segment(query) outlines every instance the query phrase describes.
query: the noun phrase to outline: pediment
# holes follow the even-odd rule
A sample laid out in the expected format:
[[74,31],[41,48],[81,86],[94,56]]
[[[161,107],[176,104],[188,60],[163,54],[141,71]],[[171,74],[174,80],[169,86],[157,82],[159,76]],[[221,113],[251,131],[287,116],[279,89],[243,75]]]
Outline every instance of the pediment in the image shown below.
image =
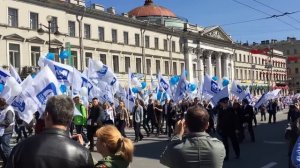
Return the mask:
[[[56,45],[60,46],[64,44],[60,41],[56,39],[52,39],[51,41],[50,39],[50,44],[52,45]],[[48,44],[49,44],[49,41],[45,42]]]
[[29,42],[34,43],[42,44],[46,41],[36,36],[31,38],[30,38],[25,41]]
[[230,36],[226,34],[226,33],[221,27],[217,26],[212,26],[214,27],[209,27],[205,28],[202,34],[202,35],[210,37],[217,39],[226,41],[230,42],[234,42],[233,41],[230,37]]
[[3,39],[10,40],[18,41],[22,41],[22,43],[25,39],[25,38],[17,34],[13,34],[5,36],[4,35]]

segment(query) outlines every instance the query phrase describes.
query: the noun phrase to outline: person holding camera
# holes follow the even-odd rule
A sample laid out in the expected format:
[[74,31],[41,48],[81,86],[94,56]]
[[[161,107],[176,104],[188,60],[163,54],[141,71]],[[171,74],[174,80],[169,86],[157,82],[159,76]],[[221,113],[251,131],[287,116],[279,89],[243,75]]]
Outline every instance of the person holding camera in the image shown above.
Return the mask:
[[175,135],[172,139],[170,144],[169,144],[161,155],[160,161],[163,165],[174,168],[196,167],[222,168],[225,155],[225,150],[224,146],[221,141],[216,138],[211,137],[205,130],[207,130],[209,126],[209,115],[205,108],[195,105],[188,109],[184,119],[178,121],[175,128]]

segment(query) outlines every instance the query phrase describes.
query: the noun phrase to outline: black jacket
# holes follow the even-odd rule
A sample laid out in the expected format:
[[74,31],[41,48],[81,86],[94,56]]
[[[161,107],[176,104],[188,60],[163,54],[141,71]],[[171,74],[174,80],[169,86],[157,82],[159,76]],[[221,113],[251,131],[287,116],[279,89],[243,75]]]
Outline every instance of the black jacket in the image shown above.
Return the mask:
[[226,109],[221,109],[219,106],[218,111],[218,120],[217,129],[220,134],[224,134],[228,135],[230,134],[234,134],[235,130],[238,130],[239,126],[238,125],[238,121],[236,117],[232,108],[230,107],[229,107]]
[[251,123],[255,115],[254,114],[253,107],[249,105],[246,105],[246,107],[242,107],[243,120],[244,124],[245,122],[250,123]]
[[6,168],[93,168],[93,160],[90,152],[76,141],[72,140],[69,136],[68,132],[59,129],[55,129],[47,129],[42,133],[29,138],[23,141],[13,148],[7,164]]

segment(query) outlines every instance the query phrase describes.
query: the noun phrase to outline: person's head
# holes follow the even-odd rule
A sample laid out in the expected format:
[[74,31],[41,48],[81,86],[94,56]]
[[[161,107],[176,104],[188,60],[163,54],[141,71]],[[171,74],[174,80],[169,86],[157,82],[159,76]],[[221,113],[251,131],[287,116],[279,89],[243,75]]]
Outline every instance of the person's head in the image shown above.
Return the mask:
[[174,104],[174,100],[172,98],[169,102],[170,105],[173,105]]
[[124,108],[125,106],[125,105],[124,101],[120,101],[119,104],[120,108]]
[[0,98],[0,110],[6,109],[5,108],[9,105],[5,102],[7,101],[3,98]]
[[248,103],[250,102],[246,99],[243,99],[242,102],[243,106],[246,105],[250,104]]
[[169,100],[167,98],[165,101],[165,104],[168,104]]
[[48,99],[45,110],[44,114],[45,120],[45,127],[48,128],[52,127],[53,126],[61,126],[68,127],[71,121],[72,121],[74,110],[74,105],[72,99],[68,97],[63,95],[58,95],[60,96],[54,96]]
[[149,99],[148,104],[152,104],[153,100],[151,99]]
[[136,99],[135,101],[135,105],[138,106],[140,104],[139,99]]
[[74,103],[76,104],[80,104],[80,100],[79,96],[77,96],[73,98]]
[[229,98],[227,97],[223,98],[219,101],[220,106],[224,109],[227,109],[229,105]]
[[236,101],[234,101],[233,105],[233,109],[237,109],[240,108],[240,104]]
[[110,106],[111,105],[107,102],[106,101],[103,105],[103,108],[104,110],[109,108]]
[[199,101],[197,97],[194,98],[194,102],[196,105]]
[[185,122],[187,127],[190,132],[202,132],[208,129],[209,123],[209,115],[206,109],[197,105],[190,107],[187,111],[185,118]]
[[99,101],[98,98],[93,98],[92,101],[92,105],[95,106],[99,105]]
[[127,138],[124,138],[115,126],[109,125],[105,125],[96,131],[97,141],[96,148],[97,146],[97,151],[105,157],[108,156],[118,155],[121,156],[124,160],[128,162],[128,163],[132,161],[134,147],[131,140]]

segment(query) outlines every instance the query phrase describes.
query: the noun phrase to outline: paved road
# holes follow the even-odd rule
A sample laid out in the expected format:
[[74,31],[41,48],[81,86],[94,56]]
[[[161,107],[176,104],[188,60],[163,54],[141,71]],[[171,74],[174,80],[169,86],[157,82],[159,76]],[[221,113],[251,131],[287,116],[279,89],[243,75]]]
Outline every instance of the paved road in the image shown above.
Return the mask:
[[[286,111],[277,114],[277,118],[278,122],[275,124],[269,124],[266,122],[261,122],[259,114],[257,116],[258,122],[258,126],[254,128],[256,139],[256,143],[251,143],[248,136],[246,136],[246,140],[240,145],[241,151],[241,155],[240,159],[234,159],[234,156],[232,148],[230,148],[230,160],[224,163],[224,168],[282,168],[287,167],[288,162],[287,149],[288,144],[284,137],[284,131],[287,124],[286,119]],[[158,137],[152,135],[149,137],[145,137],[145,139],[135,144],[135,148],[134,159],[131,165],[131,168],[166,168],[159,163],[159,159],[160,155],[168,143],[167,138],[165,135]],[[95,163],[102,158],[101,155],[96,152],[92,152]],[[133,141],[134,138],[134,132],[132,129],[128,129],[126,133]],[[13,146],[16,144],[10,144]]]
[[[246,136],[246,140],[240,145],[241,151],[241,155],[240,159],[234,159],[234,155],[232,147],[230,153],[231,153],[229,161],[224,163],[224,168],[280,168],[287,167],[288,162],[287,149],[287,142],[284,138],[284,131],[287,124],[286,119],[286,111],[277,114],[277,124],[269,124],[266,122],[260,122],[260,115],[257,115],[258,122],[258,126],[254,128],[256,139],[255,143],[250,142],[250,137]],[[132,168],[137,168],[141,167],[146,168],[166,168],[159,163],[159,157],[161,153],[167,144],[167,140],[166,136],[162,136],[158,138],[152,136],[142,141],[135,144],[135,150],[133,163],[131,165]],[[98,160],[102,157],[93,151],[94,160]],[[127,135],[133,139],[133,130],[127,130]],[[246,135],[248,135],[247,130]]]

